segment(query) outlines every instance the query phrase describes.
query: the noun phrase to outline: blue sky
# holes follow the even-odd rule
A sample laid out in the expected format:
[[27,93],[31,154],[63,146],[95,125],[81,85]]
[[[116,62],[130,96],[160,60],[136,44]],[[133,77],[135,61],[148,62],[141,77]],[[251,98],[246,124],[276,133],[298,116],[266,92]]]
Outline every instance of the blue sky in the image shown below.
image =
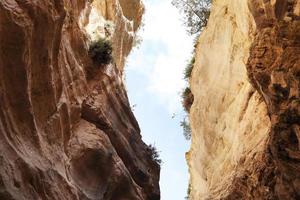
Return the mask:
[[[178,12],[171,4],[171,0],[144,0],[146,11],[144,18],[145,25],[139,34],[144,39],[139,48],[134,50],[128,58],[126,66],[126,80],[127,88],[131,105],[136,104],[134,111],[141,128],[143,140],[148,144],[154,144],[160,152],[161,159],[163,160],[160,183],[162,200],[183,200],[186,194],[188,183],[188,173],[185,158],[185,153],[189,148],[189,142],[185,140],[182,132],[182,128],[178,125],[184,116],[181,104],[180,93],[186,84],[182,77],[184,68],[191,57],[192,48],[193,46],[192,37],[188,36],[183,25]],[[171,117],[175,114],[175,118]]]

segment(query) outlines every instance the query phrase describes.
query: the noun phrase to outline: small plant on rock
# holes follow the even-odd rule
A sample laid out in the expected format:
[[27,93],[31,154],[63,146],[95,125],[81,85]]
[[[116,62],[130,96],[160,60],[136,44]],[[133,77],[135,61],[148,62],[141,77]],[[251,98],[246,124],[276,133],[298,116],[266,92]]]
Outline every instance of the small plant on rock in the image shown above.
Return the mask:
[[192,72],[195,62],[195,58],[194,55],[186,67],[184,73],[184,79],[187,80],[191,77]]
[[191,186],[191,184],[189,183],[187,191],[187,197],[186,195],[185,200],[190,200]]
[[156,162],[157,164],[161,165],[162,161],[160,158],[159,153],[157,150],[157,149],[154,145],[150,144],[147,148],[147,151],[151,157],[152,161]]
[[112,45],[110,41],[106,39],[102,38],[99,38],[101,39],[92,42],[89,48],[89,54],[94,63],[98,65],[106,64],[110,64],[108,63],[112,62]]
[[189,183],[189,184],[186,194],[187,192],[187,196],[184,198],[187,200],[189,200],[191,195],[191,189],[192,191],[191,187],[191,183]]
[[186,140],[190,140],[191,138],[191,129],[190,124],[186,119],[185,117],[183,120],[183,121],[180,122],[180,125],[183,129],[183,134]]

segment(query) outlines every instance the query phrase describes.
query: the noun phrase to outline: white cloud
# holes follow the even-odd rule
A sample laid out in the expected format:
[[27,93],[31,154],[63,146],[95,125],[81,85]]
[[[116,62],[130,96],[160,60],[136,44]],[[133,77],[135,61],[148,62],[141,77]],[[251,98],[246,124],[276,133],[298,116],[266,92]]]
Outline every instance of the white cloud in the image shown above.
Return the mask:
[[186,83],[182,79],[182,69],[185,63],[178,63],[176,57],[168,55],[162,55],[157,58],[153,71],[150,76],[150,84],[148,89],[160,98],[160,99],[167,107],[170,113],[177,112],[180,108],[181,104],[180,103],[180,97],[179,93]]
[[[170,0],[158,1],[145,0],[146,9],[145,18],[145,25],[144,30],[141,34],[144,41],[140,49],[133,54],[129,59],[130,66],[129,66],[128,70],[135,70],[140,72],[147,76],[149,80],[148,88],[152,93],[158,97],[159,101],[167,107],[169,112],[173,113],[181,111],[180,95],[179,94],[186,83],[183,79],[183,72],[188,60],[190,58],[193,44],[192,37],[187,34],[183,25],[180,19],[181,17],[176,8],[172,6]],[[156,45],[158,47],[149,50],[149,43]]]
[[190,56],[192,48],[192,38],[186,34],[185,28],[180,21],[180,16],[176,8],[171,5],[170,1],[165,1],[162,3],[156,4],[146,3],[146,13],[145,24],[146,24],[144,36],[145,40],[149,39],[158,41],[166,47],[167,52],[158,56],[153,67],[153,71],[150,75],[150,82],[149,89],[160,98],[162,102],[167,106],[170,113],[177,112],[181,109],[180,98],[179,94],[185,84],[184,80],[182,79],[183,75],[183,71],[186,64],[186,61]]

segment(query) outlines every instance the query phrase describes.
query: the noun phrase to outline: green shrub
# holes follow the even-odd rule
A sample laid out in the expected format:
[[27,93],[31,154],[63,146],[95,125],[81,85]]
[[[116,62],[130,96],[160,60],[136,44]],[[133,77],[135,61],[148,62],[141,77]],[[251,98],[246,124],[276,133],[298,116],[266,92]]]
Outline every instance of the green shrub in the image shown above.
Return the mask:
[[182,94],[182,104],[186,112],[189,113],[189,112],[194,100],[194,97],[189,87],[186,87]]
[[141,23],[137,30],[136,30],[134,39],[133,40],[132,48],[134,48],[139,49],[143,41],[143,38],[141,34],[142,30],[144,30],[145,25],[144,20],[144,18],[143,18]]
[[195,58],[193,55],[193,57],[188,64],[185,69],[184,74],[184,79],[187,80],[191,77],[191,75],[195,62]]
[[150,144],[149,146],[148,144],[147,151],[151,158],[153,162],[155,162],[160,165],[161,165],[162,161],[160,158],[159,153],[156,148],[155,146]]
[[183,129],[183,133],[186,140],[190,140],[191,138],[191,128],[189,123],[186,119],[185,117],[183,120],[183,121],[180,122],[180,125]]
[[94,41],[92,42],[89,48],[89,54],[94,63],[98,65],[105,64],[110,64],[108,63],[112,62],[112,45],[110,41],[103,38],[98,39],[100,40]]

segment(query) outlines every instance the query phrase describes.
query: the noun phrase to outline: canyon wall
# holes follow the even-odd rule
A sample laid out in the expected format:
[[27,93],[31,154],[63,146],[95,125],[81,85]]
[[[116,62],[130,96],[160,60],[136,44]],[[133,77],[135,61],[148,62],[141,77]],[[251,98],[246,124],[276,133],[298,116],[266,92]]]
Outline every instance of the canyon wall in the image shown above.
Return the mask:
[[[160,199],[159,182],[160,167],[153,158],[152,149],[142,142],[139,126],[130,108],[123,79],[123,69],[125,60],[131,49],[136,32],[141,23],[144,7],[140,0],[41,0],[35,1],[25,0],[0,0],[0,152],[0,199],[11,200],[38,200],[88,199],[123,200],[144,199],[155,200]],[[101,37],[105,37],[112,41],[114,63],[107,65],[96,66],[88,56],[88,44]]]
[[191,191],[189,199],[300,199],[300,101],[299,97],[300,89],[300,0],[286,0],[214,0],[208,25],[199,38],[196,49],[196,60],[190,81],[194,102],[191,108],[190,117],[192,132],[192,141],[191,148],[186,156],[189,166]]

